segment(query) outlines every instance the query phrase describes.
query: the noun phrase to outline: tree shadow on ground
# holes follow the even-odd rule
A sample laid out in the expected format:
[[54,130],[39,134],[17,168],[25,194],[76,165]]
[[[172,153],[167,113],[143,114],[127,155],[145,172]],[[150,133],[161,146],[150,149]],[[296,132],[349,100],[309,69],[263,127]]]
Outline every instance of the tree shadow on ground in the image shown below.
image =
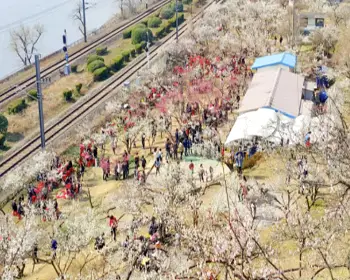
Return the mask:
[[20,133],[7,133],[6,141],[7,140],[9,142],[18,142],[24,139],[24,135]]

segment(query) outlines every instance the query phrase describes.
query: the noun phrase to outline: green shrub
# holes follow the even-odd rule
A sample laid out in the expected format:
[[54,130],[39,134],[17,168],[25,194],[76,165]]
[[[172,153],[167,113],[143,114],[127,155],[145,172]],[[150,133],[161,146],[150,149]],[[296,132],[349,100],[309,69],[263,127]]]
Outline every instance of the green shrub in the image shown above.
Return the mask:
[[72,100],[73,92],[72,90],[66,90],[63,92],[63,96],[65,100],[65,101],[69,101]]
[[135,48],[137,54],[141,54],[142,52],[142,45],[141,44],[137,44],[136,43]]
[[0,132],[0,148],[4,148],[4,146],[6,139],[7,134],[1,134]]
[[147,45],[148,44],[144,41],[142,41],[141,44],[142,49],[145,49]]
[[144,25],[145,25],[146,28],[148,25],[149,17],[148,17],[144,19],[140,22]]
[[[176,27],[176,14],[174,17],[169,20],[168,19],[168,23],[173,27]],[[178,25],[179,25],[184,22],[184,15],[185,14],[181,13],[179,14],[178,15]]]
[[155,32],[155,37],[159,39],[160,39],[165,36],[166,33],[165,26],[162,26],[160,29]]
[[122,56],[125,62],[128,62],[130,59],[130,51],[123,51],[122,54]]
[[261,152],[258,152],[253,155],[253,156],[249,158],[247,157],[244,159],[242,169],[248,169],[254,167],[263,156]]
[[25,99],[18,99],[20,100],[16,100],[11,103],[10,104],[8,108],[8,113],[11,114],[15,114],[23,111],[27,106]]
[[111,65],[110,66],[111,69],[116,72],[116,71],[120,70],[123,66],[123,62],[124,62],[123,56],[120,55],[118,56],[113,60]]
[[77,73],[77,71],[78,65],[72,65],[71,68],[72,73]]
[[182,4],[187,5],[191,4],[192,2],[192,0],[182,0]]
[[94,81],[102,81],[108,78],[109,76],[109,69],[107,67],[103,67],[98,69],[93,72],[94,77]]
[[130,28],[126,30],[123,32],[123,39],[126,39],[131,38],[132,29]]
[[146,28],[147,27],[147,23],[148,19],[147,18],[146,23],[141,22],[136,24],[134,27],[134,29],[137,28]]
[[[180,2],[177,3],[178,12],[183,12],[184,8],[182,3]],[[176,11],[176,3],[171,3],[170,6],[173,10],[175,13]]]
[[93,73],[95,70],[100,68],[105,67],[105,65],[103,61],[99,60],[94,60],[96,61],[92,61],[89,65],[88,63],[88,71]]
[[94,61],[99,60],[103,62],[104,62],[104,58],[103,58],[99,56],[94,54],[95,55],[90,55],[87,60],[87,64],[89,64]]
[[148,21],[148,27],[150,28],[154,28],[159,27],[162,22],[162,20],[160,18],[156,17],[151,17]]
[[108,54],[108,48],[106,47],[100,47],[96,48],[96,53],[98,56],[102,56]]
[[181,12],[178,16],[178,23],[179,25],[183,23],[185,20],[184,14],[182,13]]
[[4,115],[0,114],[0,133],[2,134],[6,134],[8,129],[8,121],[6,117]]
[[[148,38],[149,36],[149,40],[152,41],[153,37],[151,30],[146,28],[135,28],[134,30],[133,28],[131,39],[132,37],[132,44],[138,44],[143,41],[147,41],[147,36]],[[148,32],[148,36],[147,35]]]
[[80,94],[82,87],[83,86],[82,83],[79,83],[75,85],[76,92],[79,94]]
[[172,25],[168,20],[167,22],[165,22],[162,26],[164,27],[164,31],[165,33],[169,33],[171,29]]
[[29,91],[28,94],[28,99],[27,97],[28,102],[35,101],[37,100],[37,90],[35,89],[33,89]]
[[130,52],[131,57],[135,57],[136,56],[136,52],[135,49],[132,49]]
[[160,13],[160,17],[164,19],[169,19],[173,17],[175,13],[173,8],[171,6],[167,6],[163,8],[162,9]]

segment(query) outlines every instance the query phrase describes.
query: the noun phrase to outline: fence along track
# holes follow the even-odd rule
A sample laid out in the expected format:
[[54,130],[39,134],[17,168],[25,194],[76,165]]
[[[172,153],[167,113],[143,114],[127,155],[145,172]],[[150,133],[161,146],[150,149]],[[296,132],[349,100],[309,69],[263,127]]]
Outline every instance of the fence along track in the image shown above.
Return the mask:
[[[122,85],[124,81],[135,74],[143,67],[147,64],[145,53],[134,60],[135,63],[126,67],[123,72],[118,75],[115,79],[111,78],[112,81],[102,87],[98,94],[92,96],[78,107],[79,108],[72,113],[64,116],[49,128],[45,130],[46,140],[49,144],[54,141],[57,136],[66,132],[72,128],[77,122],[83,119],[90,113],[99,108],[101,104],[111,98],[110,94],[113,90]],[[40,136],[38,136],[34,139],[33,139],[22,148],[0,164],[0,177],[2,177],[17,165],[25,160],[40,149]],[[150,61],[158,55],[157,50],[162,46],[167,45],[171,39],[175,38],[175,31],[173,31],[164,38],[150,50]],[[0,191],[0,210],[22,190],[16,190],[14,191]],[[212,1],[205,5],[198,14],[193,17],[193,23],[197,22],[206,9],[216,1]],[[188,21],[184,21],[186,22],[179,27],[179,37],[183,35],[187,30]]]
[[[90,44],[81,48],[81,49],[75,52],[70,55],[70,63],[74,62],[80,58],[85,55],[98,46],[110,40],[131,26],[145,18],[163,6],[171,2],[171,0],[165,0],[157,4],[150,9],[142,13],[138,16],[123,25],[118,27],[103,37],[98,39]],[[34,75],[26,79],[15,86],[8,89],[0,93],[0,104],[15,96],[15,95],[32,86],[36,83],[36,76]],[[42,70],[41,73],[41,78],[44,78],[65,66],[66,62],[65,60],[61,60]]]

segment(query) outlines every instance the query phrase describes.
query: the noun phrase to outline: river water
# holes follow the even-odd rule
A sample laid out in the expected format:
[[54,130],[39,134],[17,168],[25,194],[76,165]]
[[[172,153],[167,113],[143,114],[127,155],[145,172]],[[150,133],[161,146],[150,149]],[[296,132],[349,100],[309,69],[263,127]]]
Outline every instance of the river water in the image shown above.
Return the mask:
[[[62,48],[62,35],[65,28],[67,31],[68,44],[83,38],[78,28],[78,23],[73,20],[73,12],[79,0],[0,0],[0,79],[21,68],[22,64],[20,60],[10,47],[10,30],[17,28],[22,24],[26,26],[32,26],[36,24],[40,24],[44,25],[45,31],[37,45],[37,52],[44,56]],[[87,24],[87,30],[92,31],[100,27],[113,16],[117,13],[117,4],[116,0],[86,0],[87,3],[91,2],[92,8],[86,10]]]

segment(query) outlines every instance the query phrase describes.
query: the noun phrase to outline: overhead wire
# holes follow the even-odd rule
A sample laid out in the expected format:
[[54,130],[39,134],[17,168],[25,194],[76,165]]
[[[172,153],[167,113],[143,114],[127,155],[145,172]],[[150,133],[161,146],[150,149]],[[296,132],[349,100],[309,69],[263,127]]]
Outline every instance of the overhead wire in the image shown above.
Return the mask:
[[7,31],[25,22],[27,22],[37,18],[48,14],[62,7],[62,5],[64,5],[70,2],[71,2],[71,0],[67,0],[65,1],[60,3],[56,5],[46,9],[40,12],[23,18],[15,21],[11,23],[1,26],[0,27],[0,33],[6,32]]

